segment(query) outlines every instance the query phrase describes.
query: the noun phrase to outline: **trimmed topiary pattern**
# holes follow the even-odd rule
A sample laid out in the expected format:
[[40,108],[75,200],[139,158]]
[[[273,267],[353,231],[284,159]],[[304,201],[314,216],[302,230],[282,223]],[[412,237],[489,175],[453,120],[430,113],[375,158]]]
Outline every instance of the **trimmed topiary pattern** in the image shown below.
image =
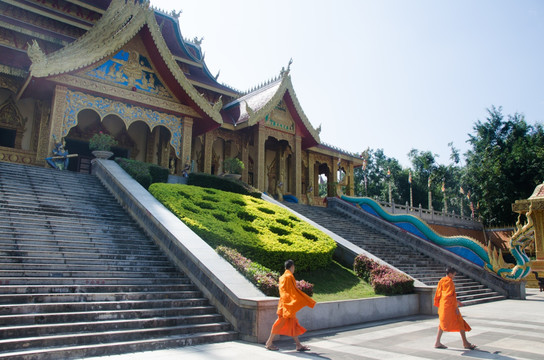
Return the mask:
[[332,238],[317,229],[295,217],[289,211],[260,199],[244,195],[187,185],[158,183],[150,186],[149,191],[161,202],[210,245],[214,248],[222,245],[234,249],[256,262],[276,271],[282,271],[285,260],[290,259],[294,260],[298,270],[303,271],[317,269],[328,265],[336,248],[336,243]]

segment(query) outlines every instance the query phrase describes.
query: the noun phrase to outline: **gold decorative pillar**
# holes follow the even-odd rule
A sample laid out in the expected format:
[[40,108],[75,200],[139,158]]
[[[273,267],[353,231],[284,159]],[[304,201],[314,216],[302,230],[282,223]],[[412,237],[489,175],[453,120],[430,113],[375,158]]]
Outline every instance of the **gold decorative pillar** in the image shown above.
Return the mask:
[[257,127],[256,155],[256,165],[255,163],[256,170],[254,175],[255,177],[255,187],[261,191],[267,190],[264,188],[265,182],[265,175],[266,177],[265,168],[266,170],[265,161],[265,147],[266,135],[265,128],[259,123]]
[[301,198],[302,184],[301,185],[302,177],[301,175],[302,161],[301,138],[298,134],[295,138],[295,156],[294,154],[295,167],[294,171],[295,183],[294,195],[299,199]]
[[156,164],[158,160],[158,144],[160,136],[158,129],[159,128],[154,128],[151,132],[146,145],[147,145],[146,152],[146,162]]
[[347,183],[347,195],[350,196],[354,196],[354,166],[353,162],[349,161],[348,164],[348,170],[346,175],[348,176]]
[[49,140],[51,137],[50,129],[51,121],[51,105],[46,103],[42,103],[36,107],[38,107],[36,114],[39,118],[38,132],[35,151],[36,151],[36,156],[35,163],[41,166],[45,166],[46,164],[45,158],[49,156]]
[[38,163],[46,164],[44,160],[52,151],[55,145],[55,141],[52,136],[56,136],[57,141],[61,141],[63,121],[64,119],[64,114],[67,104],[66,100],[67,92],[67,88],[63,86],[57,86],[56,85],[52,102],[52,107],[49,127],[48,125],[40,126],[40,131],[44,131],[40,135],[41,139],[38,145],[36,162]]
[[192,129],[194,120],[189,117],[185,117],[182,121],[182,141],[181,156],[180,160],[181,164],[177,167],[183,169],[186,164],[190,166],[191,162],[192,144]]
[[240,142],[241,146],[241,155],[242,159],[241,159],[244,164],[244,168],[242,171],[242,181],[248,183],[249,163],[249,146],[248,141],[246,135],[242,135]]
[[211,173],[212,164],[213,146],[213,136],[212,132],[209,132],[205,134],[204,139],[204,173],[212,174]]

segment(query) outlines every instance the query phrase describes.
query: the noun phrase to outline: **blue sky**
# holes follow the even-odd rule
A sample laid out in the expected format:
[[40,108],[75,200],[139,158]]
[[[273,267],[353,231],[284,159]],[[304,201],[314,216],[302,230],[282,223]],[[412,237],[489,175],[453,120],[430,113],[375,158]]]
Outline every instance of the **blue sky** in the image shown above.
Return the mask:
[[530,124],[544,123],[544,1],[515,0],[340,0],[335,2],[318,0],[276,0],[272,1],[228,0],[151,0],[152,5],[161,9],[183,11],[179,19],[182,36],[187,38],[204,37],[202,47],[208,67],[213,74],[220,72],[219,81],[237,89],[246,90],[276,76],[292,57],[291,75],[297,96],[306,115],[314,127],[322,126],[321,140],[351,152],[382,148],[387,156],[397,158],[405,168],[411,165],[406,154],[413,148],[438,154],[438,163],[449,164],[449,141],[463,153],[470,147],[466,142],[476,120],[484,121],[490,106],[502,106],[504,114],[523,113]]

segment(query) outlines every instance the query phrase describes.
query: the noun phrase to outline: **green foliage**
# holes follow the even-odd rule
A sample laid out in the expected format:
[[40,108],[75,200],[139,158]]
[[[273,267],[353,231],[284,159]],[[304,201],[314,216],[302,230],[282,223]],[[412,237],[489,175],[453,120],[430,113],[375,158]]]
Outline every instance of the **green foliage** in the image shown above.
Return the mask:
[[242,170],[245,168],[244,164],[240,159],[236,158],[227,158],[229,159],[225,159],[223,164],[223,168],[226,173],[233,174],[241,174]]
[[[289,211],[260,199],[244,195],[216,190],[211,195],[208,189],[195,186],[176,184],[152,184],[149,189],[152,194],[209,244],[214,248],[221,245],[235,249],[248,258],[276,271],[282,271],[286,259],[294,260],[298,270],[315,269],[325,266],[331,262],[336,245],[333,239],[305,222],[295,218]],[[190,201],[184,196],[179,196],[180,192],[190,195]],[[204,197],[212,197],[215,201],[204,200]]]
[[116,158],[116,162],[132,177],[145,188],[148,189],[152,183],[163,182],[167,182],[169,173],[168,169],[163,168],[157,165],[124,158]]
[[364,280],[371,283],[376,294],[391,295],[396,295],[412,293],[414,289],[414,280],[408,277],[408,276],[385,265],[382,265],[364,255],[360,254],[355,258],[353,266],[355,273]]
[[100,131],[100,132],[92,136],[89,142],[89,149],[92,151],[96,150],[103,151],[110,151],[112,147],[117,145],[117,141],[110,135]]
[[279,292],[278,285],[279,273],[271,270],[243,256],[236,250],[223,246],[218,246],[216,249],[217,253],[227,260],[232,265],[245,277],[258,287],[265,295],[279,297]]
[[514,223],[516,215],[511,209],[511,205],[515,200],[528,198],[536,186],[544,180],[544,128],[539,124],[532,126],[527,124],[523,115],[517,114],[504,118],[501,107],[497,108],[493,106],[488,112],[488,116],[485,122],[476,122],[468,141],[472,147],[466,154],[466,173],[464,180],[472,190],[474,204],[480,204],[480,213],[486,224],[495,226]]
[[257,198],[261,198],[261,193],[255,189],[250,187],[246,184],[241,181],[229,179],[225,177],[221,177],[209,174],[201,173],[190,173],[188,177],[188,185],[193,185],[201,187],[212,188],[244,195],[249,195]]

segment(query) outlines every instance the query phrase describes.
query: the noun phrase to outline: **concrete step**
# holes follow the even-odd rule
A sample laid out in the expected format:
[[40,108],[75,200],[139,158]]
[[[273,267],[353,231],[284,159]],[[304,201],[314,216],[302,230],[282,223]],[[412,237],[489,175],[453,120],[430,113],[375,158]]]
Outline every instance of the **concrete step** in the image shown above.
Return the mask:
[[46,335],[76,333],[107,331],[113,329],[119,330],[138,329],[154,327],[173,327],[183,325],[213,323],[221,323],[224,321],[222,316],[217,314],[202,314],[198,315],[174,316],[171,317],[153,318],[118,319],[116,320],[105,320],[97,322],[86,322],[60,323],[53,326],[49,324],[21,325],[7,326],[0,329],[0,338],[24,338],[42,336]]
[[[102,310],[99,304],[95,304],[95,308],[88,306],[80,311],[65,311],[46,313],[20,313],[4,315],[0,315],[0,327],[8,326],[57,324],[62,323],[93,322],[105,320],[128,319],[159,318],[177,316],[212,314],[216,313],[215,307],[208,305],[198,305],[206,301],[203,299],[187,299],[182,307],[170,307],[140,308],[108,309]],[[128,302],[124,307],[129,307]],[[196,305],[190,306],[191,302]],[[79,308],[83,308],[84,304]]]
[[234,341],[239,337],[235,331],[224,331],[222,332],[202,332],[155,338],[145,338],[133,341],[123,341],[100,344],[96,343],[77,346],[64,346],[24,350],[22,349],[7,353],[0,353],[0,359],[19,360],[30,360],[35,359],[46,360],[69,359],[139,352],[145,351],[178,347],[203,344],[214,342]]
[[101,343],[107,343],[123,341],[131,341],[143,338],[152,338],[174,336],[178,336],[181,334],[186,334],[204,332],[220,332],[230,330],[230,324],[223,322],[219,323],[195,324],[166,327],[155,327],[144,329],[110,330],[110,331],[65,334],[10,339],[9,341],[0,340],[0,347],[4,352],[9,351],[16,351],[22,348],[37,348],[67,346],[77,346]]
[[152,284],[116,284],[96,285],[92,284],[84,285],[65,285],[61,284],[55,285],[2,285],[0,288],[0,294],[7,294],[15,296],[21,294],[27,295],[38,294],[75,294],[82,293],[86,294],[99,293],[113,293],[118,292],[122,293],[143,292],[161,293],[166,292],[194,291],[198,289],[192,284],[188,278],[178,278],[175,283],[167,284]]

